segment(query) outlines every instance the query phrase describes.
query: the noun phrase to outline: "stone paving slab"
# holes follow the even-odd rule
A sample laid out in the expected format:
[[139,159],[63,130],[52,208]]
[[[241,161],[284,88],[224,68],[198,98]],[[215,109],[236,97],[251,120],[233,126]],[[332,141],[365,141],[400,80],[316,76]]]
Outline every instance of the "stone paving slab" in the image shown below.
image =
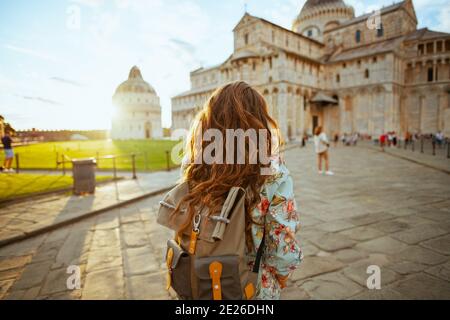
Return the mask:
[[0,247],[13,242],[22,240],[26,238],[52,229],[59,226],[81,219],[85,216],[114,208],[139,198],[158,193],[173,187],[179,177],[179,170],[173,170],[169,172],[158,172],[143,175],[136,180],[128,179],[102,185],[97,187],[94,195],[82,196],[69,195],[61,196],[52,195],[38,199],[26,200],[16,204],[0,207]]
[[[305,255],[302,265],[294,272],[282,294],[283,299],[450,299],[450,245],[450,176],[445,173],[366,148],[339,147],[330,151],[331,165],[336,174],[332,177],[317,175],[312,147],[294,149],[286,153],[286,160],[294,179],[302,226],[297,236]],[[173,234],[156,224],[156,208],[161,196],[155,196],[115,209],[36,237],[0,248],[0,299],[174,299],[173,293],[165,290],[165,268],[163,260],[166,241]],[[81,274],[81,289],[68,290],[65,285],[68,275],[63,273],[69,265],[79,265]],[[381,274],[381,290],[371,290],[366,287],[368,266],[379,266]]]

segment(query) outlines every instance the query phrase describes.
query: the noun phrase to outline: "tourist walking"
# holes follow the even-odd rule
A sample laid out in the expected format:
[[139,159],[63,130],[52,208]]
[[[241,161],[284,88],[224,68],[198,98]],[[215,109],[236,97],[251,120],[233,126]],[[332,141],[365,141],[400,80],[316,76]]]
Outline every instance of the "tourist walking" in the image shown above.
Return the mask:
[[441,148],[443,144],[444,140],[444,136],[442,132],[440,131],[438,131],[435,136],[438,147]]
[[387,138],[387,135],[383,133],[382,133],[379,138],[379,142],[382,153],[383,152],[385,151],[385,146]]
[[[190,141],[187,145],[185,161],[182,166],[182,178],[180,184],[169,192],[160,203],[158,222],[176,232],[175,240],[169,240],[166,255],[168,269],[168,287],[172,287],[181,299],[279,299],[281,290],[286,287],[288,278],[298,266],[303,256],[295,235],[299,225],[293,186],[293,180],[285,164],[277,152],[280,139],[276,122],[270,117],[265,98],[245,82],[239,81],[224,86],[216,90],[205,104],[191,130]],[[249,161],[251,143],[244,137],[245,145],[240,149],[226,147],[239,145],[234,138],[227,141],[227,130],[254,130],[260,133],[262,129],[269,134],[255,145],[267,147],[269,163]],[[195,161],[206,156],[202,150],[212,142],[206,139],[204,134],[196,134],[200,130],[207,133],[209,129],[221,133],[224,140],[219,153],[215,148],[215,155],[223,155],[227,163],[218,162]],[[236,152],[243,152],[244,164],[228,163],[228,159],[236,159]],[[231,158],[226,154],[232,151]]]
[[12,164],[14,156],[14,154],[12,146],[12,139],[9,131],[5,131],[5,135],[3,136],[1,140],[3,145],[5,158],[4,160],[3,167],[3,172],[7,173],[10,172],[15,172],[12,168]]
[[[317,155],[317,159],[318,169],[319,174],[334,175],[334,173],[329,170],[329,159],[328,150],[330,145],[327,137],[321,126],[318,126],[315,130],[314,135],[314,139],[315,151]],[[325,162],[325,171],[322,170],[322,162]]]
[[359,138],[359,134],[355,132],[352,136],[351,144],[354,146],[356,146]]

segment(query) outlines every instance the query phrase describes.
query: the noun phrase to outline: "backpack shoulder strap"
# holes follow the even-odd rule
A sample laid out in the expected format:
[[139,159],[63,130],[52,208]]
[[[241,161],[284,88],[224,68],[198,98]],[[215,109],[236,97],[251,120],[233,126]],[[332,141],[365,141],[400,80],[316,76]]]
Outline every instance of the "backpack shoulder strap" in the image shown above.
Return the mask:
[[266,236],[265,232],[265,228],[264,227],[263,236],[260,245],[258,248],[258,249],[252,271],[255,273],[258,273],[260,267],[262,255],[264,251],[265,247],[265,236]]

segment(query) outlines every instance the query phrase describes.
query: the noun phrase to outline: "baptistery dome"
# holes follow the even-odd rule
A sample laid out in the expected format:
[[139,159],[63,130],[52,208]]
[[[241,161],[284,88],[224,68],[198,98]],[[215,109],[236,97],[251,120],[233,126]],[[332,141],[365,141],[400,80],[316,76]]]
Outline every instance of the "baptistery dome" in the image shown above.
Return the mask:
[[133,66],[129,73],[129,76],[127,80],[123,82],[117,87],[116,92],[117,93],[131,92],[138,93],[151,93],[156,94],[156,93],[153,87],[145,81],[144,81],[140,70],[137,66]]
[[114,139],[145,139],[158,138],[162,136],[161,119],[161,111],[160,100],[154,88],[143,79],[141,72],[137,66],[133,66],[129,73],[128,79],[120,84],[117,88],[113,96],[114,115],[112,122],[111,137]]

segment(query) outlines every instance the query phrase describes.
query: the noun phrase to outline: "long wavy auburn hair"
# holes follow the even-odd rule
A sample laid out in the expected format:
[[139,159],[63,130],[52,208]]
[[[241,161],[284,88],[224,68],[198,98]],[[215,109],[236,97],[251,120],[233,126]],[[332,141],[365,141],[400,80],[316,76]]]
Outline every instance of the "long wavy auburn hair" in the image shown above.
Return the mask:
[[[269,176],[261,174],[261,168],[270,166],[259,160],[254,165],[250,160],[250,140],[245,138],[245,150],[238,150],[245,153],[245,164],[227,164],[225,160],[222,164],[215,162],[208,164],[202,161],[195,163],[196,158],[211,142],[204,139],[204,132],[209,129],[215,129],[221,132],[223,139],[223,157],[226,158],[226,146],[232,144],[236,147],[235,141],[226,141],[226,130],[230,129],[246,131],[253,128],[258,134],[259,129],[266,129],[267,134],[265,144],[269,158],[274,150],[274,143],[281,144],[277,122],[270,117],[265,99],[262,95],[245,82],[237,81],[226,85],[216,90],[207,101],[192,127],[186,148],[186,154],[190,160],[183,172],[183,181],[187,181],[189,186],[189,192],[178,205],[174,214],[178,214],[182,207],[187,210],[187,219],[181,227],[179,233],[190,227],[196,210],[203,207],[208,208],[210,214],[219,213],[231,187],[240,187],[246,190],[245,206],[246,210],[246,240],[247,246],[251,246],[250,226],[253,221],[250,213],[260,201],[260,191]],[[231,155],[236,161],[236,154]],[[257,146],[260,143],[258,135]]]

